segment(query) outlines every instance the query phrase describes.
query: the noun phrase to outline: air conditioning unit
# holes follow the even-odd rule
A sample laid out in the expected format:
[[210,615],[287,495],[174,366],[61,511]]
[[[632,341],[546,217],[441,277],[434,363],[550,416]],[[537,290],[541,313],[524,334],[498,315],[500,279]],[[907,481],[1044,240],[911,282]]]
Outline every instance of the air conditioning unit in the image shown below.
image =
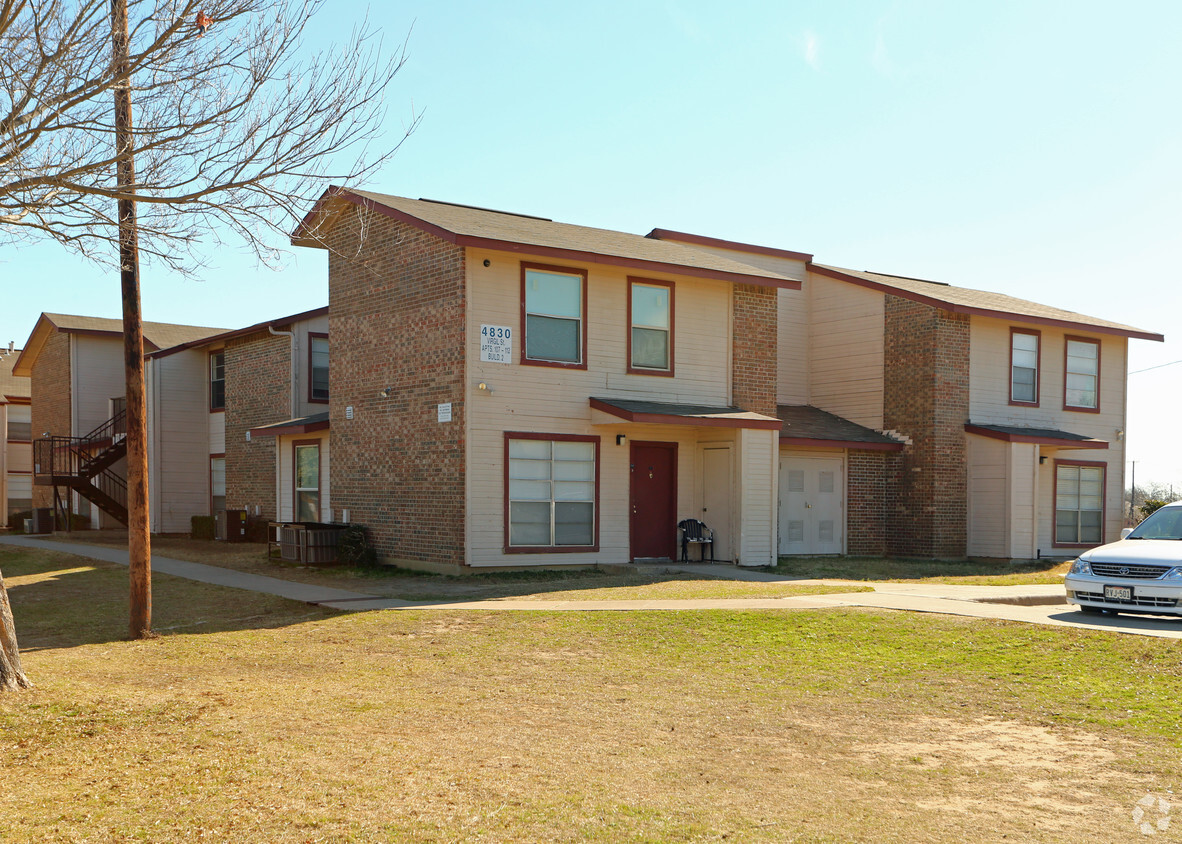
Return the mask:
[[54,532],[54,512],[52,508],[34,508],[32,512],[31,526],[32,528],[31,533],[36,534],[48,534]]
[[246,540],[247,510],[222,510],[215,515],[215,535],[217,540],[232,542],[242,542]]

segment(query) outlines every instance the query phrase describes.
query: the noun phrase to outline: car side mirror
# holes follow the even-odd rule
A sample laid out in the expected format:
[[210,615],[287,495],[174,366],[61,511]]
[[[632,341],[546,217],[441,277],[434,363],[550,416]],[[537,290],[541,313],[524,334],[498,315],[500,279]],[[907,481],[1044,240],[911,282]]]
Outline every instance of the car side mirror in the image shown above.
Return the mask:
[[1122,540],[1127,538],[1132,532],[1134,528],[1123,528],[1120,533],[1120,537]]

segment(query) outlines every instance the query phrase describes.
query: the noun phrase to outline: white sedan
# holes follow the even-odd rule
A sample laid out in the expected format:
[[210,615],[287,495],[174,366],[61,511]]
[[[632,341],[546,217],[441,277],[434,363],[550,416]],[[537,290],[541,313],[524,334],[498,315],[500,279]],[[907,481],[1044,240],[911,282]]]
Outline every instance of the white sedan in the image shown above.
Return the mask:
[[1159,508],[1135,528],[1122,531],[1122,540],[1086,551],[1074,561],[1065,579],[1067,600],[1085,613],[1116,612],[1182,615],[1182,501]]

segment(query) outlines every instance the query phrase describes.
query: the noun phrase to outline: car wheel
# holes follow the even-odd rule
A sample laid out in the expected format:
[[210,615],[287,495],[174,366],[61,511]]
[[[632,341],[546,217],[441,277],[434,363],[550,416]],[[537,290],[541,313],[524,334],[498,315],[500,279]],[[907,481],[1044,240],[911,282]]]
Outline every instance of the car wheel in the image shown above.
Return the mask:
[[1079,605],[1078,609],[1082,613],[1088,615],[1100,615],[1104,614],[1105,610],[1101,608],[1087,605]]

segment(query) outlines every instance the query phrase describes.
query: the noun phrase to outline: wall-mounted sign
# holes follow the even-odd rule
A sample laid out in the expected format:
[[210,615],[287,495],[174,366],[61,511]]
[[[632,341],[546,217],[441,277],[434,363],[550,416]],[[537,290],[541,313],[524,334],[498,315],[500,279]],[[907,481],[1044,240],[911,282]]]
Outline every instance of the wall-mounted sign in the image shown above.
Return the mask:
[[452,403],[442,403],[437,406],[438,423],[444,423],[452,421]]
[[507,326],[481,325],[480,340],[480,362],[491,362],[508,364],[512,362],[512,329]]

